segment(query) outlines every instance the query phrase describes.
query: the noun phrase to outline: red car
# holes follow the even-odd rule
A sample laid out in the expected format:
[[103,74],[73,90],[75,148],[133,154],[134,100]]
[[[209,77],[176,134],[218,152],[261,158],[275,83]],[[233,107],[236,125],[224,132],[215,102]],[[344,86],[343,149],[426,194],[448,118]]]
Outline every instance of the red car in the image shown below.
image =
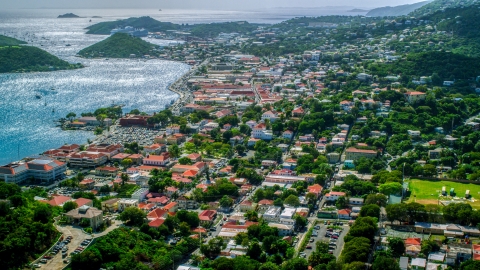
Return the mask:
[[42,257],[45,259],[51,259],[52,257],[53,256],[46,255]]
[[336,239],[338,239],[338,236],[334,235],[332,235],[331,238]]
[[306,249],[312,249],[312,246],[308,245],[307,247],[306,245]]

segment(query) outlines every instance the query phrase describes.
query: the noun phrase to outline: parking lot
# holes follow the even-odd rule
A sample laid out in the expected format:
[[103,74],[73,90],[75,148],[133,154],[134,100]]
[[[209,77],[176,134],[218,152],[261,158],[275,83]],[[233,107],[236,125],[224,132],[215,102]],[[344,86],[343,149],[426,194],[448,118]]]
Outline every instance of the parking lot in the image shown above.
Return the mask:
[[[318,229],[313,230],[317,232],[317,236],[312,236],[313,241],[308,243],[307,247],[310,246],[313,248],[309,249],[305,249],[306,259],[315,251],[317,241],[318,242],[323,242],[321,241],[327,242],[334,241],[329,237],[325,237],[327,230],[328,225],[325,225],[323,220],[320,220],[316,225]],[[343,222],[342,228],[342,232],[340,233],[338,238],[334,242],[336,243],[335,248],[333,251],[333,255],[338,258],[340,255],[343,248],[344,242],[344,237],[348,232],[350,228],[347,222]]]

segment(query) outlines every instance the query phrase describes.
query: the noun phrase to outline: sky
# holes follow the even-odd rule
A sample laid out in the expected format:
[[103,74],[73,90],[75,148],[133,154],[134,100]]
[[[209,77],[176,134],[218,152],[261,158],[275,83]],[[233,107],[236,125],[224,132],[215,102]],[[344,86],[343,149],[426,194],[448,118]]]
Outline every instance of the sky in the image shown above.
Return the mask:
[[344,6],[360,8],[368,8],[399,5],[416,3],[423,0],[337,0],[333,1],[329,0],[82,0],[78,1],[64,0],[0,0],[0,6],[3,8],[56,8],[63,9],[67,8],[78,9],[83,8],[87,9],[102,8],[133,8],[140,9],[144,8],[179,9],[212,9],[235,10],[255,10],[274,7],[314,7],[337,6]]

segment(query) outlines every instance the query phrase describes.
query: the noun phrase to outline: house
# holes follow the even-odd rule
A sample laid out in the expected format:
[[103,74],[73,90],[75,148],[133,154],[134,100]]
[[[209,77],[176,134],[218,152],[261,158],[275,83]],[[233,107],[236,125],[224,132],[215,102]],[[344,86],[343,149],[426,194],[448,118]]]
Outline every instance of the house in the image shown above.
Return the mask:
[[155,219],[154,219],[150,221],[149,220],[148,226],[153,228],[157,228],[160,227],[164,223],[166,219],[164,218],[157,218]]
[[[167,204],[169,200],[169,198],[165,196],[160,196],[162,197],[157,197],[149,198],[147,201],[148,203],[152,203],[158,206],[161,206]],[[148,195],[147,196],[148,198]]]
[[148,188],[141,188],[137,190],[131,195],[131,199],[134,199],[138,201],[139,202],[144,200],[146,196],[149,192]]
[[473,255],[473,260],[480,261],[480,244],[474,244],[472,245]]
[[468,244],[452,243],[453,244],[449,244],[449,248],[447,253],[446,256],[446,264],[452,266],[460,264],[465,261],[472,259],[472,245]]
[[172,197],[173,194],[177,193],[179,189],[175,187],[171,186],[169,187],[167,187],[165,191],[166,194],[170,197]]
[[271,123],[272,123],[279,119],[278,114],[276,112],[272,111],[268,111],[264,113],[263,113],[261,117],[262,120],[264,121],[268,119],[270,122]]
[[99,176],[116,176],[119,170],[118,168],[109,166],[103,166],[101,167],[97,167],[95,170],[95,174]]
[[339,219],[343,219],[350,220],[350,215],[352,211],[353,210],[347,209],[342,209],[337,211],[338,217]]
[[66,213],[65,216],[66,216],[68,221],[71,222],[78,224],[85,219],[89,221],[89,224],[91,228],[95,229],[99,227],[103,222],[103,212],[97,208],[91,207],[87,205],[84,205],[80,207],[72,210]]
[[224,239],[229,240],[233,239],[238,233],[246,233],[248,232],[248,228],[252,225],[258,224],[258,222],[244,221],[243,220],[238,222],[236,221],[231,221],[227,222],[223,225],[221,230],[218,236]]
[[255,211],[257,206],[257,203],[255,203],[249,200],[245,200],[241,203],[240,204],[240,211],[243,212],[251,211]]
[[217,211],[215,210],[204,210],[203,212],[199,213],[199,215],[200,223],[204,225],[202,226],[208,226],[212,224],[215,219],[217,215]]
[[178,203],[178,208],[181,209],[197,209],[199,206],[198,202],[194,201],[196,200],[185,198],[187,197],[182,196],[182,197],[177,198],[176,202]]
[[93,207],[93,201],[89,199],[83,198],[79,198],[74,201],[77,205],[77,207],[80,207],[86,205],[92,207]]
[[295,133],[291,132],[293,131],[287,130],[282,133],[282,137],[285,139],[291,140],[293,138],[293,134]]
[[170,161],[169,155],[150,155],[143,159],[143,164],[149,166],[166,166]]
[[344,163],[344,167],[350,169],[355,168],[355,165],[353,160],[345,160]]
[[272,160],[262,160],[261,165],[265,168],[275,167],[277,164],[277,162]]
[[295,213],[296,213],[296,209],[292,207],[285,207],[285,208],[281,213],[279,217],[281,218],[279,219],[292,219]]
[[83,152],[74,153],[70,155],[67,159],[71,167],[80,167],[84,168],[93,167],[97,167],[102,165],[106,163],[108,159],[107,155],[103,153],[97,152],[81,151]]
[[80,180],[79,185],[80,187],[86,189],[92,189],[94,187],[95,181],[92,179],[85,179],[81,181]]
[[415,91],[408,91],[410,92],[406,92],[404,95],[408,103],[413,104],[422,101],[424,101],[426,97],[426,93]]
[[280,218],[280,215],[282,211],[281,207],[274,206],[270,206],[265,212],[263,215],[263,219],[264,219],[269,222],[278,222]]
[[254,139],[271,140],[273,137],[271,130],[267,130],[266,125],[263,123],[262,123],[255,126],[252,131],[252,136]]
[[287,236],[292,234],[294,226],[290,225],[288,225],[277,223],[269,223],[268,226],[270,227],[277,228],[278,230],[279,236]]
[[344,192],[339,192],[331,191],[325,195],[326,200],[329,201],[336,201],[337,199],[341,197],[345,197],[346,195],[346,193]]
[[126,208],[131,207],[138,207],[138,200],[130,199],[120,199],[117,203],[118,211],[121,212],[125,210]]
[[263,212],[267,210],[269,207],[273,206],[274,201],[272,200],[263,199],[258,202],[258,210],[259,212]]
[[315,194],[316,198],[319,199],[321,197],[323,188],[322,186],[318,184],[313,184],[315,185],[308,186],[307,189],[307,193],[311,193]]
[[72,198],[67,196],[60,195],[54,194],[52,197],[52,199],[48,201],[44,201],[47,203],[52,206],[62,206],[67,202],[72,200]]
[[162,144],[161,144],[156,143],[149,146],[144,146],[143,150],[147,155],[150,154],[157,155],[161,153],[166,151],[166,145]]
[[168,215],[168,211],[163,209],[157,208],[153,209],[155,210],[150,211],[147,215],[147,219],[150,221],[152,221],[158,219],[163,219],[167,217]]
[[304,109],[301,107],[297,107],[299,108],[294,108],[296,109],[292,110],[292,116],[295,117],[300,117],[304,115],[305,113]]
[[426,259],[422,258],[413,258],[411,262],[411,269],[415,270],[419,270],[427,268],[426,267]]
[[416,256],[420,253],[421,249],[421,239],[419,238],[407,238],[405,241],[405,253],[411,256]]
[[433,150],[429,150],[428,153],[428,155],[430,159],[439,159],[441,156],[441,154],[443,150],[443,148],[437,148]]
[[163,207],[163,209],[169,212],[170,213],[175,213],[177,211],[178,207],[178,203],[176,202],[170,202],[170,203]]
[[203,162],[198,162],[192,165],[183,165],[177,164],[173,166],[171,170],[175,173],[183,173],[187,171],[195,171],[200,174],[204,172],[205,169],[206,171],[207,165],[207,164]]
[[364,201],[364,199],[362,198],[349,198],[348,201],[351,206],[359,206],[363,205]]
[[370,159],[371,158],[376,158],[378,154],[377,151],[364,149],[358,149],[354,147],[351,147],[346,150],[346,160],[352,160],[354,161],[359,159],[363,157]]
[[101,207],[102,211],[107,212],[114,212],[118,211],[118,201],[121,199],[116,198],[112,198],[114,199],[111,199],[101,202]]
[[418,137],[422,134],[421,133],[420,131],[412,130],[407,130],[408,135],[410,135],[412,137]]
[[193,154],[190,154],[186,157],[189,158],[192,162],[193,163],[200,162],[202,160],[202,156],[200,154],[196,153],[191,153]]

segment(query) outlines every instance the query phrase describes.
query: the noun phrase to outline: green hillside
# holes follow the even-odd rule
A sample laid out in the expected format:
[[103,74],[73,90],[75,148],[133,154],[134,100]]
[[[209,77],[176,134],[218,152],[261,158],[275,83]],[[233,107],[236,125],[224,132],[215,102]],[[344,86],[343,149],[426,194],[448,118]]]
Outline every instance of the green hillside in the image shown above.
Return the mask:
[[245,33],[250,32],[258,28],[258,24],[251,24],[247,22],[242,21],[240,22],[227,22],[221,23],[199,24],[193,25],[190,27],[190,31],[193,36],[204,37],[214,37],[221,33],[232,33],[230,32]]
[[23,41],[13,38],[1,35],[0,36],[0,46],[14,46],[23,44],[27,44],[27,42]]
[[467,7],[472,5],[476,3],[478,1],[476,0],[436,0],[429,3],[419,8],[410,13],[411,16],[415,16],[417,17],[433,13],[442,10],[449,8],[462,7]]
[[381,64],[373,63],[368,65],[368,69],[375,75],[384,76],[391,74],[401,74],[404,76],[430,76],[435,73],[439,76],[438,81],[433,83],[440,84],[445,80],[453,80],[466,79],[478,76],[480,71],[480,58],[475,58],[449,52],[431,51],[432,52],[416,53],[409,54],[406,58],[390,64]]
[[156,32],[170,30],[176,30],[181,28],[180,25],[175,24],[168,22],[161,22],[147,16],[143,17],[138,18],[134,17],[122,20],[113,21],[109,22],[103,22],[92,25],[85,28],[88,29],[87,34],[109,35],[111,30],[117,28],[123,28],[127,26],[131,26],[135,28],[144,28],[151,32]]
[[139,38],[133,37],[127,34],[123,33],[116,33],[106,39],[86,48],[83,49],[77,54],[83,57],[90,58],[106,57],[113,58],[129,58],[133,54],[137,57],[141,57],[145,55],[155,56],[159,54],[156,50],[157,46],[147,42]]
[[418,3],[396,6],[390,7],[392,6],[381,7],[370,10],[366,15],[367,16],[377,17],[392,16],[402,16],[406,15],[415,10],[431,2],[432,1],[424,1]]
[[47,71],[73,69],[83,67],[79,64],[71,64],[45,51],[35,47],[27,46],[5,46],[0,48],[0,73],[17,72]]

